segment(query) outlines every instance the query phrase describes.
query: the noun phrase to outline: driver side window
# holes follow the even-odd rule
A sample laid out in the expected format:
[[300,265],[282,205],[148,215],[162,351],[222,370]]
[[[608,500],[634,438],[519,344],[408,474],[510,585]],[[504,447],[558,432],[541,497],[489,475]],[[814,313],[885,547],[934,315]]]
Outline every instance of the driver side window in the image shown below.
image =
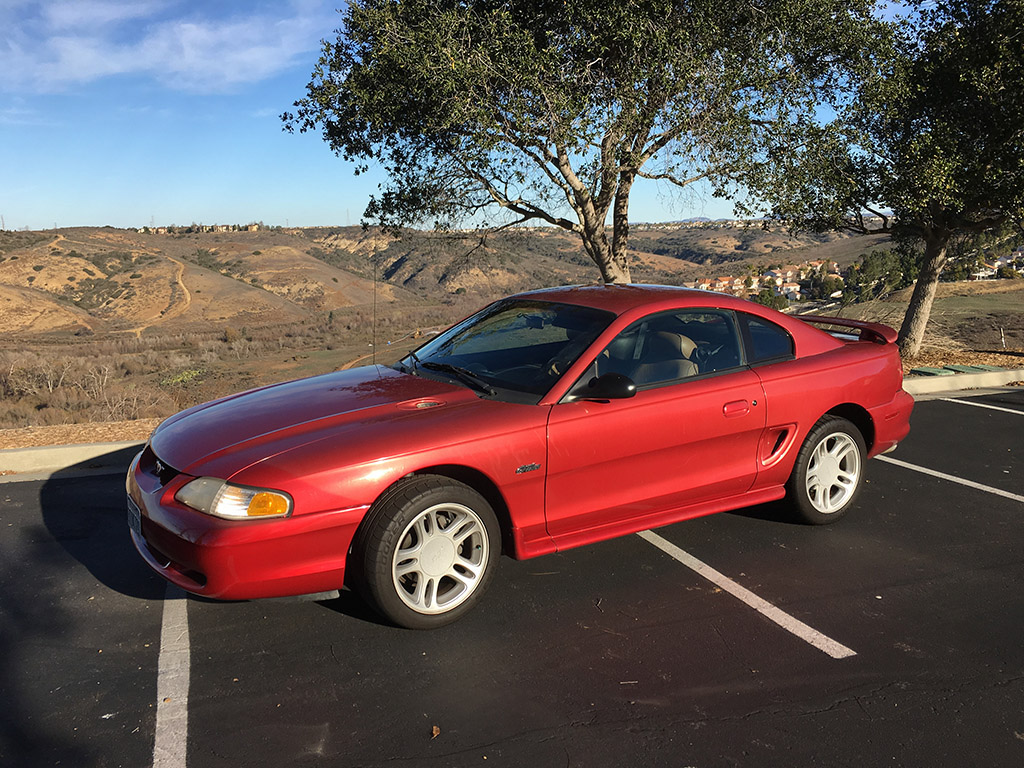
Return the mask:
[[628,376],[640,388],[649,388],[673,383],[689,378],[737,367],[743,363],[735,318],[731,312],[716,310],[693,310],[655,315],[634,323],[616,337],[595,359],[593,375],[599,376],[613,372]]

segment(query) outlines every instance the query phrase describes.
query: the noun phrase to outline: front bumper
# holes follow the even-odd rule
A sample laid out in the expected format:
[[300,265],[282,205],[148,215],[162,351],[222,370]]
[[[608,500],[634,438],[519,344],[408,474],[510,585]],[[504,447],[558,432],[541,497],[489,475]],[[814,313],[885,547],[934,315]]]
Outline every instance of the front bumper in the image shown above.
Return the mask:
[[[309,594],[339,589],[343,584],[347,554],[358,526],[369,507],[300,513],[279,519],[232,521],[210,516],[179,504],[173,496],[193,476],[153,472],[144,450],[131,464],[126,484],[129,500],[130,531],[133,543],[147,564],[164,578],[191,593],[217,599],[245,599]],[[132,504],[138,509],[138,519],[132,523]]]

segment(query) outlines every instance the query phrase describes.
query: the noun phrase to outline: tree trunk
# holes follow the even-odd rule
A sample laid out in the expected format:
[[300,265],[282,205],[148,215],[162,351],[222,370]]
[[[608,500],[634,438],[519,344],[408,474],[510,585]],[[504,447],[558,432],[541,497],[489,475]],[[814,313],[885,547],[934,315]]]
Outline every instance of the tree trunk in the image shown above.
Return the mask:
[[628,265],[620,263],[617,259],[611,258],[606,268],[602,268],[602,279],[607,284],[627,284],[631,283],[631,275]]
[[608,240],[603,223],[598,226],[591,228],[584,223],[584,232],[582,236],[584,247],[587,253],[599,268],[602,280],[605,284],[619,284],[630,283],[631,279],[628,265],[623,258],[617,258]]
[[620,178],[614,201],[613,212],[613,229],[611,253],[611,258],[623,278],[612,282],[631,283],[631,277],[628,260],[629,221],[628,217],[629,195],[635,178],[635,174],[623,172]]
[[947,258],[947,247],[950,235],[946,233],[928,235],[925,240],[925,248],[921,263],[921,269],[898,336],[897,342],[901,355],[905,359],[913,358],[919,353],[935,296],[940,275]]

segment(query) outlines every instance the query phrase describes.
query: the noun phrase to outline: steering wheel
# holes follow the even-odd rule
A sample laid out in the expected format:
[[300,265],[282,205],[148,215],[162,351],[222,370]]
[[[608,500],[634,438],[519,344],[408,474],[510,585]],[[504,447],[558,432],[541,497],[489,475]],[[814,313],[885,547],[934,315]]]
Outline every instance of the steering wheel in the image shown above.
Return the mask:
[[699,369],[703,372],[705,365],[709,363],[714,356],[723,349],[724,344],[715,345],[707,344],[708,345],[699,346],[695,349],[692,355],[692,359],[697,363]]
[[561,376],[565,371],[567,367],[564,361],[559,356],[555,356],[542,366],[542,371],[549,376]]

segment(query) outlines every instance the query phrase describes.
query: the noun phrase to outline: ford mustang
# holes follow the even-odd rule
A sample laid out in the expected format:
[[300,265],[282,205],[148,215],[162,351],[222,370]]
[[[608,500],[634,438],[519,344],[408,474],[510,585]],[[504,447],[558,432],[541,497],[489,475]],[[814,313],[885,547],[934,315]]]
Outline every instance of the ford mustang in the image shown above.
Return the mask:
[[187,591],[212,598],[243,599],[329,592],[351,585],[386,619],[409,628],[432,628],[456,620],[481,600],[502,553],[517,559],[530,558],[708,514],[787,498],[795,514],[810,524],[834,523],[852,507],[863,484],[867,458],[893,449],[908,432],[913,400],[902,388],[901,366],[891,327],[839,318],[797,318],[722,294],[659,286],[611,285],[560,288],[528,292],[497,301],[431,339],[392,366],[372,365],[256,389],[191,408],[163,421],[131,465],[127,476],[128,520],[134,545],[152,569]]

